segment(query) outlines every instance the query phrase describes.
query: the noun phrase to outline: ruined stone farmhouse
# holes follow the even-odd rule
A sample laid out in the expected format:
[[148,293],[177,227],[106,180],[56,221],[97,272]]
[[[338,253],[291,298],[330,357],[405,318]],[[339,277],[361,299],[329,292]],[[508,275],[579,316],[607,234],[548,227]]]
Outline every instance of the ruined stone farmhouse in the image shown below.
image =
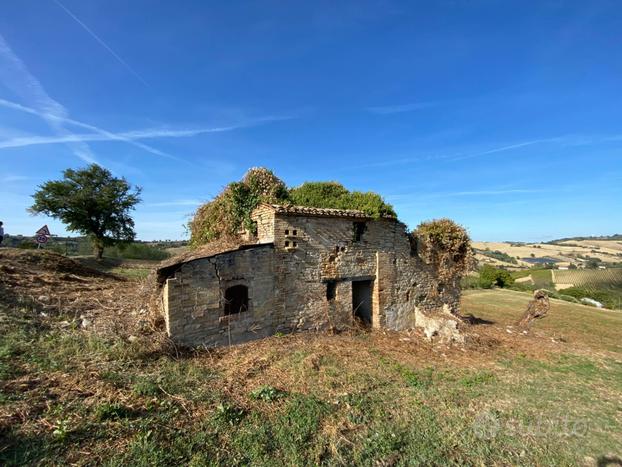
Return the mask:
[[404,225],[393,217],[372,219],[360,211],[273,205],[259,205],[252,215],[257,233],[246,232],[247,243],[233,250],[211,252],[165,263],[158,271],[167,332],[174,341],[187,345],[219,346],[239,343],[275,334],[307,330],[340,330],[357,325],[394,330],[412,329],[430,311],[457,311],[459,296],[458,280],[440,284],[432,268],[420,259]]

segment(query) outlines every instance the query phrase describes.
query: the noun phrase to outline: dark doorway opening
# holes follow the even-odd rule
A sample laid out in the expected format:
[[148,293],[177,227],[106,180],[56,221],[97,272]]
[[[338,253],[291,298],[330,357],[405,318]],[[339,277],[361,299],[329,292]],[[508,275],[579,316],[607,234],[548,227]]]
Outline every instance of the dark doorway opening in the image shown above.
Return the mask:
[[364,325],[371,326],[372,322],[372,280],[363,280],[361,281],[352,281],[352,304],[355,317],[359,318]]
[[336,295],[336,289],[337,283],[334,281],[328,281],[326,284],[326,297],[327,301],[330,301],[335,299]]
[[228,315],[240,313],[248,310],[248,288],[243,285],[237,285],[227,288],[225,291],[225,301],[224,314]]

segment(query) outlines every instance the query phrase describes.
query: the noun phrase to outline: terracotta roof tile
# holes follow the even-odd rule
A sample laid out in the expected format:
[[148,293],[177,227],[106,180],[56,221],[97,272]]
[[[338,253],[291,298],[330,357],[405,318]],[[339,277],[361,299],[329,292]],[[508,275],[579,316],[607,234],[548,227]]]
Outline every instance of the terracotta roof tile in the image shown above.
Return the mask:
[[[330,208],[319,208],[303,206],[286,205],[268,204],[269,205],[264,204],[263,206],[268,206],[274,210],[277,214],[296,215],[308,216],[327,217],[336,217],[371,219],[372,217],[364,212],[359,210],[334,209]],[[395,219],[391,216],[384,216],[388,219]]]

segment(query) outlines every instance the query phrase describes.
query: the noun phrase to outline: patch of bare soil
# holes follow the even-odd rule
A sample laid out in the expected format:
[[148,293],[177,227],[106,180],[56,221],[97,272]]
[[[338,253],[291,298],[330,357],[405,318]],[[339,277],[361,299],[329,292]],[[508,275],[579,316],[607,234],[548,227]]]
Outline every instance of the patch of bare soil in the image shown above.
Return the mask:
[[151,295],[146,285],[109,273],[101,271],[59,254],[42,250],[25,250],[0,248],[0,300],[5,304],[37,311],[43,319],[63,316],[66,321],[50,320],[50,324],[66,327],[77,327],[102,334],[127,336],[146,333],[154,330],[153,321],[150,317],[149,310]]

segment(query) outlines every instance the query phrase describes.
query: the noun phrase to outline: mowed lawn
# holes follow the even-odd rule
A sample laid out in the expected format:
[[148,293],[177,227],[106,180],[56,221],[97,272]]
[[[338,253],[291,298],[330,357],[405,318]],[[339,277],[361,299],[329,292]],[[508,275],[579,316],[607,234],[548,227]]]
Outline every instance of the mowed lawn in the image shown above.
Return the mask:
[[0,464],[85,465],[545,465],[598,465],[622,455],[622,313],[604,311],[554,300],[550,316],[534,324],[527,336],[509,327],[522,314],[530,295],[512,291],[493,290],[465,292],[463,311],[478,318],[466,345],[452,347],[427,343],[414,334],[379,332],[334,335],[314,334],[280,336],[223,350],[185,351],[171,347],[157,334],[145,334],[134,340],[99,336],[59,323],[72,320],[66,316],[44,318],[24,304],[0,303]]

